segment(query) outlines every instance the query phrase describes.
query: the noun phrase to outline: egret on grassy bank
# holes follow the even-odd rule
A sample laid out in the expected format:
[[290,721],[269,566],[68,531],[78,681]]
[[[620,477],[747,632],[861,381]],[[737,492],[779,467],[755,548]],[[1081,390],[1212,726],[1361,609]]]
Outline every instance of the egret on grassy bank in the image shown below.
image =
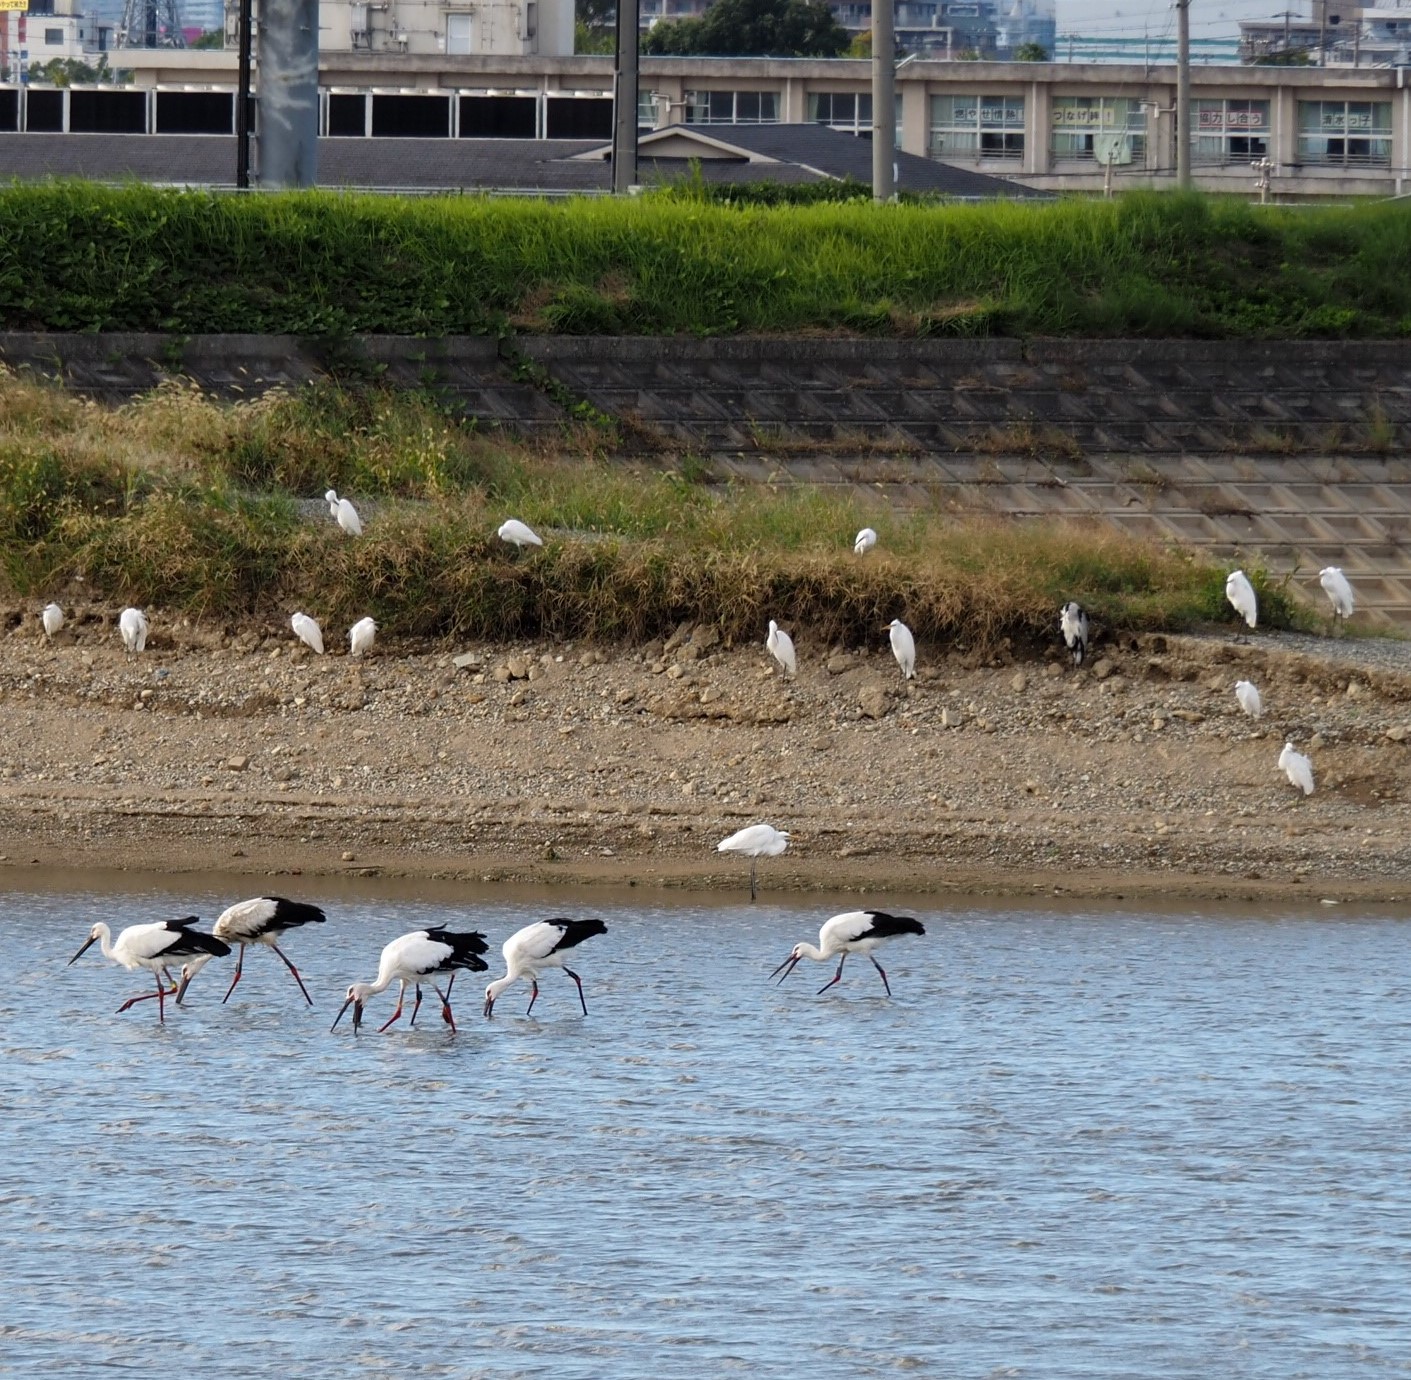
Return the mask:
[[312,1006],[312,1000],[297,969],[279,947],[277,941],[287,931],[311,923],[324,923],[327,917],[322,909],[314,905],[278,897],[260,897],[231,905],[219,916],[212,929],[216,938],[239,946],[235,973],[222,1003],[228,1000],[242,976],[244,951],[247,945],[260,944],[271,948],[293,975],[308,1003]]
[[324,654],[324,646],[321,628],[316,620],[301,612],[296,612],[291,619],[291,627],[300,640],[317,654]]
[[1061,609],[1060,628],[1064,641],[1072,656],[1073,663],[1076,667],[1081,665],[1087,653],[1089,641],[1090,628],[1088,615],[1081,605],[1074,601],[1070,601]]
[[400,983],[397,1006],[390,1018],[379,1030],[384,1032],[402,1015],[406,986],[411,983],[415,988],[415,1001],[410,1024],[414,1023],[421,1001],[421,983],[439,973],[451,973],[451,979],[445,992],[432,980],[431,984],[442,1002],[442,1018],[454,1034],[456,1029],[449,1000],[456,970],[484,971],[489,967],[482,956],[489,947],[482,932],[452,933],[439,926],[408,933],[386,945],[381,952],[377,979],[371,983],[355,983],[348,988],[345,1001],[330,1029],[335,1029],[349,1005],[353,1005],[353,1027],[356,1034],[360,1027],[365,1004],[370,997],[384,991],[394,980]]
[[377,626],[371,617],[365,617],[353,625],[349,630],[350,655],[360,657],[370,650],[374,642]]
[[768,636],[766,642],[767,649],[787,676],[795,676],[797,669],[797,660],[793,642],[789,635],[780,629],[774,620],[770,620]]
[[874,911],[854,911],[840,914],[826,921],[820,929],[818,948],[804,941],[796,945],[788,958],[770,974],[771,978],[779,974],[780,984],[801,960],[827,961],[834,954],[841,955],[834,977],[819,990],[819,994],[840,981],[845,961],[849,953],[865,953],[881,976],[887,995],[891,996],[887,975],[872,953],[880,944],[904,935],[925,935],[924,926],[915,918]]
[[335,490],[329,489],[325,494],[325,498],[329,505],[331,516],[335,519],[342,530],[353,536],[360,536],[363,532],[363,526],[359,515],[352,502],[345,498],[340,498]]
[[876,531],[869,527],[865,527],[856,534],[854,549],[855,555],[863,555],[877,544],[878,537]]
[[1252,585],[1242,570],[1237,569],[1229,574],[1226,581],[1226,598],[1251,629],[1255,628],[1257,621],[1257,599]]
[[1296,751],[1291,742],[1286,742],[1278,760],[1278,766],[1285,774],[1290,784],[1301,790],[1305,797],[1312,794],[1315,788],[1311,761],[1307,756]]
[[531,981],[531,999],[525,1015],[530,1014],[538,996],[537,975],[546,967],[560,967],[576,984],[584,1016],[587,1010],[581,981],[577,973],[567,967],[565,960],[569,952],[589,938],[606,933],[607,927],[601,919],[574,920],[554,919],[534,923],[518,931],[503,943],[502,952],[507,970],[505,976],[490,983],[485,990],[484,1016],[492,1017],[494,1002],[500,994],[522,976]]
[[[159,1021],[164,1022],[164,1000],[167,995],[177,995],[179,1001],[191,976],[212,957],[229,955],[229,946],[217,938],[193,930],[199,917],[189,916],[184,918],[130,926],[122,930],[114,944],[108,925],[100,922],[92,927],[88,938],[69,962],[70,967],[97,941],[104,957],[130,970],[145,968],[156,977],[156,991],[130,998],[117,1009],[120,1014],[138,1002],[154,998],[158,999]],[[190,961],[190,973],[179,987],[169,970],[173,963]]]
[[1340,617],[1346,620],[1353,615],[1355,600],[1353,589],[1340,567],[1329,566],[1320,571],[1320,583],[1332,603],[1334,620]]
[[64,627],[64,614],[60,605],[50,602],[43,610],[41,616],[43,628],[47,636],[52,637]]
[[134,607],[129,607],[121,613],[119,621],[119,631],[126,650],[130,654],[138,654],[144,651],[149,629],[148,620],[142,611]]
[[1257,721],[1262,715],[1262,700],[1258,689],[1249,680],[1238,680],[1234,687],[1236,697],[1243,712]]
[[544,543],[540,537],[522,521],[512,518],[506,520],[499,528],[497,534],[502,540],[519,548],[532,545],[542,547]]
[[909,628],[898,619],[894,619],[886,627],[890,635],[890,644],[894,655],[901,669],[904,679],[910,679],[914,677],[916,649],[913,636]]
[[717,851],[738,853],[751,859],[750,883],[750,898],[752,902],[756,899],[756,867],[759,856],[780,856],[788,847],[790,835],[787,831],[781,831],[768,824],[757,824],[743,828],[717,844]]

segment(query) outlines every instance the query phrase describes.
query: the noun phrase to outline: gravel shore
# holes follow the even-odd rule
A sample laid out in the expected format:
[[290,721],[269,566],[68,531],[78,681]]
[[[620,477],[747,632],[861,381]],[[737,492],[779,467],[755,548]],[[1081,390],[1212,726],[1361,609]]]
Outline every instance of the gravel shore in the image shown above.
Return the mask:
[[[328,633],[331,655],[313,656],[285,630],[232,630],[153,617],[147,652],[130,658],[120,648],[113,609],[71,609],[68,628],[50,643],[31,608],[9,610],[0,651],[0,861],[15,886],[32,864],[184,871],[377,875],[732,889],[747,886],[748,862],[716,855],[714,843],[746,823],[764,820],[792,833],[789,853],[760,863],[761,888],[868,892],[1395,901],[1411,895],[1411,643],[1286,635],[1106,638],[1079,670],[1056,648],[1043,659],[981,658],[919,648],[917,679],[903,682],[882,633],[869,649],[824,648],[798,631],[799,677],[786,682],[761,646],[725,647],[709,626],[646,645],[409,646],[383,636],[365,660],[341,653],[347,638]],[[1318,790],[1305,799],[1275,765],[1286,739],[1312,757]],[[1243,676],[1260,686],[1266,711],[1258,723],[1241,714],[1232,687]]]

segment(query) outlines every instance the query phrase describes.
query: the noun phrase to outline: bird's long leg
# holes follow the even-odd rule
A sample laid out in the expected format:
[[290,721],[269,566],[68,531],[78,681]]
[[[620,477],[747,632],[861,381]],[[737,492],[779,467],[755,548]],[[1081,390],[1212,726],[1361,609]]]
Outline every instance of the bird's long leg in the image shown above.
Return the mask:
[[752,903],[756,900],[756,859],[752,858],[751,861],[750,886],[750,897]]
[[409,1023],[409,1028],[414,1027],[415,1021],[422,999],[420,985],[418,982],[415,986],[415,998],[413,1010]]
[[819,990],[818,995],[840,981],[847,954],[845,951],[841,956],[837,970],[833,978],[821,988]]
[[883,981],[887,994],[890,999],[891,995],[889,984],[886,973],[874,956],[869,954],[869,958],[873,965],[879,973]]
[[450,1028],[452,1033],[456,1033],[456,1028],[449,1002],[450,986],[449,982],[446,992],[442,993],[439,987],[432,983],[433,988],[442,1001],[442,1019]]
[[239,949],[239,953],[237,959],[237,963],[231,984],[222,1000],[222,1005],[226,1002],[241,978],[243,966],[243,957],[246,949],[246,945],[242,943]]
[[537,983],[537,978],[531,978],[531,1000],[526,1010],[526,1016],[529,1015],[539,994]]
[[406,984],[405,980],[401,980],[399,987],[399,994],[397,1006],[389,1020],[380,1028],[379,1033],[384,1032],[402,1016]]
[[146,1000],[159,999],[159,1013],[163,1010],[164,996],[177,992],[177,983],[166,973],[166,981],[171,982],[172,986],[169,990],[165,989],[163,981],[164,970],[160,972],[154,970],[157,981],[157,987],[156,991],[144,993],[127,1000],[116,1010],[118,1014],[125,1012],[137,1003]]
[[448,982],[444,999],[448,1003],[449,997],[453,988],[457,974],[454,969],[451,974]]
[[578,988],[583,1014],[587,1015],[586,1001],[584,997],[581,981],[577,974],[565,966],[563,971],[574,980]]
[[[286,965],[298,984],[308,1004],[312,1006],[312,1000],[296,967],[279,948],[276,944],[271,943],[270,947]],[[239,961],[237,966],[236,981],[239,977]],[[243,960],[244,945],[241,951],[241,960]]]

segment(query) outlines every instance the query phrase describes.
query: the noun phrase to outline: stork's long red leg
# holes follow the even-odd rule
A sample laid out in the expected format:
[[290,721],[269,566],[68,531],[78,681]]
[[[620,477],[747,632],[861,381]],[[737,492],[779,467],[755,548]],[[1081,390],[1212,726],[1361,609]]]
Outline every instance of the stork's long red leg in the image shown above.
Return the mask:
[[845,951],[841,957],[836,973],[833,978],[821,988],[818,991],[818,995],[840,981],[847,954]]
[[402,981],[399,988],[399,996],[397,1006],[389,1020],[380,1028],[379,1033],[384,1032],[401,1017],[403,1010],[403,1006],[406,983]]
[[242,976],[243,961],[246,945],[242,943],[240,946],[236,967],[232,981],[227,992],[222,1000],[222,1005],[226,1002]]
[[581,980],[578,975],[565,967],[564,970],[566,974],[572,978],[577,986],[583,1013],[586,1017],[587,1011]]
[[[298,971],[291,961],[283,953],[276,944],[272,942],[270,946],[286,965],[298,984],[308,1004],[313,1005],[312,1000],[306,988]],[[237,966],[237,980],[239,975],[239,971]]]
[[532,989],[531,1000],[526,1010],[526,1015],[530,1014],[533,1006],[539,994],[537,983],[537,979],[531,979],[531,987]]
[[440,988],[433,983],[433,988],[441,999],[443,1004],[442,1017],[445,1022],[450,1028],[452,1033],[456,1033],[456,1028],[449,1001],[450,983],[445,993],[441,992]]
[[882,967],[873,956],[869,954],[870,960],[881,976],[888,996],[891,997],[889,984],[886,973]]

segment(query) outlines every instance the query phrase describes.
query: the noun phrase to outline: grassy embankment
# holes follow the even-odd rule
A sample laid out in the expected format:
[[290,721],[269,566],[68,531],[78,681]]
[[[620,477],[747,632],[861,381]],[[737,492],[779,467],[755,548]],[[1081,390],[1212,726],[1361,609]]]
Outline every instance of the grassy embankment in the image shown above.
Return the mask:
[[[544,634],[609,639],[660,635],[683,619],[716,621],[727,638],[757,640],[770,616],[811,637],[875,643],[888,619],[900,615],[924,643],[979,648],[1053,640],[1059,604],[1072,596],[1085,602],[1107,628],[1175,628],[1232,617],[1223,597],[1223,573],[1182,554],[1089,529],[897,513],[822,490],[715,492],[675,472],[628,471],[599,459],[532,454],[462,426],[425,396],[326,385],[231,406],[175,384],[113,411],[46,385],[0,373],[0,576],[12,597],[105,599],[230,620],[282,625],[297,607],[336,627],[369,613],[391,634],[431,638]],[[295,496],[316,497],[329,485],[358,498],[368,529],[360,540],[347,537],[325,516],[302,517]],[[507,515],[518,515],[549,537],[546,548],[516,557],[493,534]],[[1296,615],[1286,593],[1256,573],[1267,621],[1286,624]],[[864,559],[851,554],[853,535],[865,523],[880,531],[881,545]]]
[[[768,616],[817,635],[869,640],[895,614],[925,639],[977,645],[1052,637],[1058,603],[1076,596],[1111,627],[1179,627],[1229,616],[1219,572],[1183,556],[1110,535],[872,510],[855,499],[820,492],[715,494],[674,473],[626,473],[599,460],[604,434],[545,458],[464,429],[427,398],[331,387],[229,407],[171,389],[112,413],[21,380],[5,379],[0,397],[0,551],[9,592],[27,598],[66,593],[76,572],[92,595],[229,618],[276,619],[297,605],[334,623],[370,612],[392,632],[430,637],[535,633],[634,638],[700,617],[738,638],[758,638]],[[349,344],[360,331],[420,335],[525,331],[683,333],[846,331],[886,334],[1074,334],[1124,336],[1403,336],[1411,333],[1411,213],[1397,206],[1290,211],[1194,198],[1136,196],[1112,202],[937,207],[834,205],[773,209],[723,207],[680,196],[559,204],[462,199],[398,200],[331,194],[239,198],[59,184],[0,190],[0,327],[33,330],[295,333]],[[379,505],[361,542],[298,517],[294,500],[332,486]],[[581,531],[524,560],[510,560],[492,530],[510,512],[540,527]],[[863,522],[882,532],[880,551],[856,561],[850,539]],[[1282,589],[1262,590],[1267,620],[1295,617]]]

